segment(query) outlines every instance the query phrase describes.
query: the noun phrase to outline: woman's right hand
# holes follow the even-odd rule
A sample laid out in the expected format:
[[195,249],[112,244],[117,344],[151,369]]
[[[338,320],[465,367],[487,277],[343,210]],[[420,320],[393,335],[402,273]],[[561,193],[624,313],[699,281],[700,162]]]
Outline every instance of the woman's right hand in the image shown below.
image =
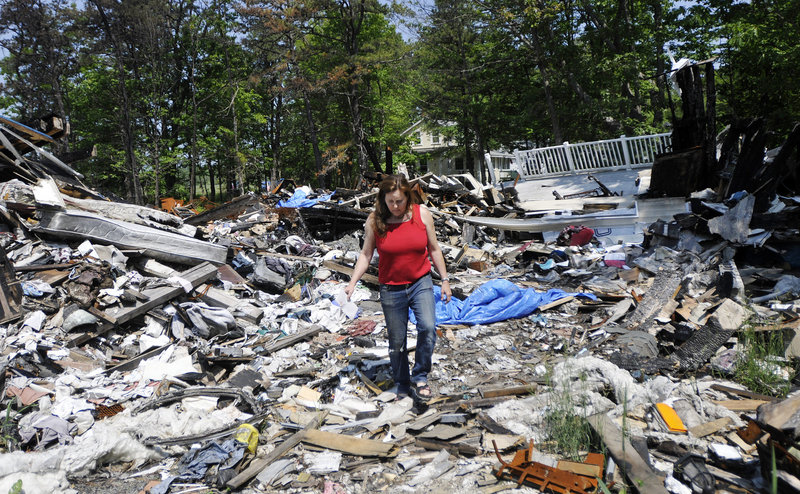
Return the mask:
[[355,289],[355,285],[351,284],[349,284],[345,287],[344,291],[347,296],[347,300],[349,301]]

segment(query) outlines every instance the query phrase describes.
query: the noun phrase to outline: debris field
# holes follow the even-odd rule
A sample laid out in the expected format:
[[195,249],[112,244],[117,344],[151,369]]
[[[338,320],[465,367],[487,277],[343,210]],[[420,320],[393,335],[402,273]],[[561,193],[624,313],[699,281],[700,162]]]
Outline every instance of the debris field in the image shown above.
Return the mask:
[[[513,184],[482,186],[464,178],[427,174],[410,181],[434,216],[455,296],[451,304],[437,303],[437,340],[430,382],[435,398],[426,404],[394,394],[374,263],[349,302],[343,295],[376,194],[373,189],[323,191],[285,183],[261,194],[248,194],[197,214],[177,205],[166,211],[109,201],[81,184],[81,176],[56,158],[21,157],[47,143],[41,132],[5,125],[0,174],[0,492],[182,492],[209,491],[362,493],[371,492],[672,492],[800,492],[800,397],[797,374],[800,351],[800,198],[797,194],[798,128],[774,151],[757,153],[757,121],[721,137],[726,153],[716,163],[726,175],[692,176],[681,211],[647,225],[639,242],[615,242],[580,214],[617,198],[608,189],[598,197],[571,199],[573,212],[553,234],[500,228],[493,222],[546,220],[544,213],[522,210]],[[651,189],[658,190],[664,171],[654,164]],[[641,196],[642,205],[661,198]]]

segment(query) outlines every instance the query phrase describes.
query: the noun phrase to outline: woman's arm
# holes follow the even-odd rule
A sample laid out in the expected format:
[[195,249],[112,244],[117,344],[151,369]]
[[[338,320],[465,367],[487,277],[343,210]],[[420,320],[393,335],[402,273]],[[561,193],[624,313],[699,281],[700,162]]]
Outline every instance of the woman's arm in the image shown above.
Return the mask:
[[430,257],[437,271],[440,275],[442,279],[441,290],[441,299],[449,303],[452,294],[443,254],[438,242],[435,231],[433,217],[427,207],[420,205],[420,212],[421,218],[426,228],[428,242],[427,246]]
[[349,300],[355,289],[357,283],[366,272],[368,268],[374,252],[375,246],[375,238],[373,226],[373,212],[367,219],[365,225],[365,231],[364,244],[354,268],[349,284],[345,287],[345,292]]

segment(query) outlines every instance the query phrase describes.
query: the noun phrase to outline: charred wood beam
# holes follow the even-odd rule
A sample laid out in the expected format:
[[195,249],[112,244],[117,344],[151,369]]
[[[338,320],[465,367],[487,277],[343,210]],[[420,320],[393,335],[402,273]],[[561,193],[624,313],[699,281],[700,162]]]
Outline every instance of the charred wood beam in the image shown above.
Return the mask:
[[796,228],[799,223],[800,225],[800,211],[796,210],[790,211],[783,211],[776,213],[754,213],[749,225],[751,229],[757,228],[772,229],[787,229]]
[[672,136],[673,151],[681,151],[696,147],[702,147],[702,140],[705,135],[706,117],[704,99],[699,67],[695,65],[686,67],[678,71],[675,78],[681,90],[682,110],[682,117],[676,120]]
[[71,163],[84,160],[93,157],[97,157],[97,149],[96,145],[92,146],[92,147],[74,151],[64,153],[57,156],[61,161],[68,164]]
[[719,159],[717,163],[717,172],[720,177],[720,181],[715,190],[720,197],[727,189],[737,163],[740,150],[739,146],[740,138],[749,125],[750,121],[743,119],[738,119],[726,129],[723,141],[721,146]]
[[22,293],[19,285],[16,280],[16,275],[13,265],[7,257],[4,249],[0,248],[0,322],[5,320],[14,318],[20,313]]
[[362,230],[368,216],[368,212],[358,211],[348,207],[335,206],[327,208],[300,208],[298,211],[306,227],[311,235],[315,238],[325,241],[330,241],[335,240],[346,234],[356,231]]
[[741,151],[729,182],[727,188],[722,195],[726,197],[735,192],[742,190],[753,192],[758,188],[759,180],[755,178],[758,172],[763,165],[765,149],[768,134],[765,129],[763,118],[759,118],[750,122],[745,131]]
[[716,157],[716,99],[715,76],[714,67],[713,63],[706,63],[705,68],[706,98],[706,125],[704,131],[705,175],[704,180],[706,184],[713,184],[715,179],[714,172],[717,168]]
[[258,204],[258,198],[254,195],[250,194],[246,194],[232,200],[220,206],[191,217],[184,219],[184,223],[195,226],[232,216],[237,216],[246,210],[247,208]]
[[[765,166],[760,181],[764,186],[761,193],[757,193],[755,211],[765,211],[769,206],[769,202],[775,197],[779,190],[784,190],[790,195],[795,194],[800,188],[800,176],[798,176],[798,161],[800,161],[800,124],[796,124],[773,160]],[[795,160],[790,158],[795,152]]]
[[699,368],[704,365],[716,352],[736,331],[722,329],[716,322],[710,322],[695,333],[673,353],[671,357],[676,361],[679,367],[683,370],[694,370]]

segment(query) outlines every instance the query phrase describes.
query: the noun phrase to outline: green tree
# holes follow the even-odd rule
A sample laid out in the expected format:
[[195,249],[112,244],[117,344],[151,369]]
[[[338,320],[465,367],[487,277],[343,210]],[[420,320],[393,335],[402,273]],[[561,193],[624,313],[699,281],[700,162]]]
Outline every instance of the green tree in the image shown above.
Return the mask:
[[[6,108],[13,111],[21,120],[26,121],[52,113],[64,118],[69,116],[70,109],[65,87],[78,69],[76,54],[80,48],[81,34],[77,28],[79,12],[71,5],[51,0],[7,0],[0,4],[0,29],[5,35],[0,37],[0,46],[7,54],[0,62],[0,66],[3,76],[0,80],[0,88]],[[69,152],[69,140],[62,140],[57,145],[56,153]]]
[[524,81],[515,77],[522,68],[517,62],[518,53],[509,30],[499,28],[492,20],[493,14],[484,4],[471,0],[463,0],[458,2],[436,2],[429,16],[429,23],[419,26],[420,40],[415,53],[421,69],[417,82],[421,93],[420,108],[423,116],[430,122],[444,127],[445,133],[449,129],[464,152],[466,164],[474,175],[487,179],[483,154],[489,150],[489,143],[507,142],[515,139],[509,137],[518,127],[519,119],[515,118],[522,109],[522,96],[525,86]]
[[249,1],[246,12],[251,16],[253,43],[261,46],[261,66],[272,82],[275,92],[286,102],[287,126],[299,131],[311,145],[289,145],[300,155],[313,155],[315,173],[319,177],[336,170],[352,173],[352,169],[342,169],[341,165],[355,160],[355,170],[364,173],[369,167],[382,172],[381,148],[399,135],[401,125],[395,115],[408,112],[401,99],[393,95],[401,88],[391,82],[397,80],[397,70],[404,57],[404,43],[386,17],[388,9],[376,1],[364,0],[353,2],[322,0],[297,4],[280,1]]
[[678,47],[687,55],[699,60],[717,56],[717,87],[721,122],[731,122],[739,118],[765,117],[767,127],[784,137],[800,117],[800,49],[795,41],[800,25],[800,1],[755,0],[750,2],[724,2],[717,0],[703,0],[689,9],[683,22],[684,30],[700,41]]

